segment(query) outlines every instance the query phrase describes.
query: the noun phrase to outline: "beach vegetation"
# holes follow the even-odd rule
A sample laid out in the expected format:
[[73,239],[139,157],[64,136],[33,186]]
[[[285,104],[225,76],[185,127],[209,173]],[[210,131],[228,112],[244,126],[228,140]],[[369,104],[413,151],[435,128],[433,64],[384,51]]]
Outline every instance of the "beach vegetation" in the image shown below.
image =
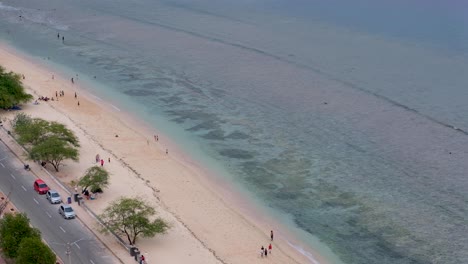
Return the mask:
[[52,121],[48,121],[38,118],[32,118],[29,116],[22,113],[17,114],[12,122],[12,126],[17,137],[18,142],[29,150],[29,159],[40,161],[51,164],[58,173],[59,167],[65,159],[70,159],[77,162],[79,154],[78,151],[79,143],[78,138],[74,135],[73,131],[69,130],[66,126],[60,123]]
[[153,237],[157,234],[165,233],[170,227],[168,223],[161,218],[155,218],[156,212],[154,208],[149,205],[143,200],[140,198],[131,198],[124,197],[112,202],[104,211],[100,216],[100,217],[106,227],[100,231],[106,233],[111,231],[119,235],[126,237],[130,245],[134,245],[138,236],[149,237]]
[[52,250],[43,242],[42,242],[40,238],[33,237],[23,238],[19,246],[17,256],[15,260],[15,264],[29,264],[33,263],[38,264],[55,264],[56,256]]
[[90,188],[91,192],[96,192],[108,186],[109,182],[109,174],[104,168],[97,166],[93,166],[87,170],[85,174],[78,182],[78,186],[82,186],[83,190],[88,190],[86,189]]
[[22,84],[20,75],[12,72],[6,72],[4,68],[0,66],[0,108],[7,109],[11,108],[19,104],[28,102],[32,100],[33,96],[25,92],[25,90]]
[[21,241],[26,238],[31,238],[40,239],[40,231],[37,229],[30,226],[29,219],[24,213],[20,214],[16,214],[6,213],[0,221],[0,247],[4,255],[9,258],[16,258],[20,247]]

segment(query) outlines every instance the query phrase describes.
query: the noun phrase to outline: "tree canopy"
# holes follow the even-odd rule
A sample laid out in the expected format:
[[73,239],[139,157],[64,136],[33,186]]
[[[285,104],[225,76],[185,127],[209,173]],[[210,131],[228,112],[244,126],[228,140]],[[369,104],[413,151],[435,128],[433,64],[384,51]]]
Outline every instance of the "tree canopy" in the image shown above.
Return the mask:
[[18,142],[26,147],[29,151],[29,158],[35,160],[43,161],[52,165],[56,171],[59,171],[59,167],[64,159],[78,160],[79,155],[77,148],[79,147],[79,143],[78,139],[71,130],[70,130],[64,125],[54,121],[50,122],[39,118],[31,118],[31,117],[20,112],[12,122],[14,131],[17,134]]
[[28,218],[25,213],[19,214],[11,214],[9,213],[4,215],[2,219],[0,219],[0,246],[6,257],[13,258],[17,257],[21,241],[25,238],[33,238],[40,239],[40,232],[38,229],[30,227]]
[[124,197],[112,202],[104,211],[100,216],[106,227],[100,231],[105,232],[112,231],[120,235],[125,235],[131,245],[134,245],[137,238],[140,234],[144,237],[152,237],[159,233],[164,233],[169,229],[169,224],[161,218],[157,218],[153,220],[150,220],[156,213],[155,209],[145,203],[142,199],[136,198],[129,198]]
[[29,264],[33,263],[38,264],[55,264],[56,256],[51,249],[38,238],[29,237],[23,239],[20,244],[15,261],[16,264]]
[[0,108],[7,109],[21,103],[25,103],[33,99],[32,95],[26,93],[22,84],[20,75],[12,72],[6,72],[4,68],[0,66]]
[[78,185],[82,187],[85,190],[89,188],[90,188],[92,192],[95,192],[100,189],[107,187],[109,183],[109,174],[106,170],[101,167],[97,166],[93,166],[87,170],[84,176],[79,180]]

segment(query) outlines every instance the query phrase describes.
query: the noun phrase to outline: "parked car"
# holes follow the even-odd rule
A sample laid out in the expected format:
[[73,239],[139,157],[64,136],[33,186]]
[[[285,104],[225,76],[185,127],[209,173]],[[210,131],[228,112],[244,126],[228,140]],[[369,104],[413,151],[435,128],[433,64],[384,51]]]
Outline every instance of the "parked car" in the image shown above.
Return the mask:
[[60,195],[57,191],[53,190],[48,190],[46,194],[47,201],[48,199],[50,203],[54,204],[58,204],[62,202],[61,196]]
[[66,219],[72,219],[76,217],[75,211],[73,209],[70,205],[61,205],[58,210],[59,214],[63,216]]
[[42,179],[38,179],[34,182],[33,186],[34,190],[40,194],[45,194],[49,189],[49,188]]

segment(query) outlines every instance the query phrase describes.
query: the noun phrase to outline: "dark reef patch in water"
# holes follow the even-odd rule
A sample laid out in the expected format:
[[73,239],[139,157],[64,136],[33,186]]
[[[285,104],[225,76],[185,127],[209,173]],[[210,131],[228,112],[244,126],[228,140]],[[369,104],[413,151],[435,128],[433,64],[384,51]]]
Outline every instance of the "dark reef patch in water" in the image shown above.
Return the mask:
[[223,130],[217,129],[215,130],[213,130],[201,136],[202,138],[210,140],[223,140],[225,139]]
[[245,133],[239,131],[235,131],[231,133],[224,138],[231,139],[245,139],[249,138],[249,135]]
[[224,149],[220,151],[219,152],[220,155],[231,158],[238,159],[244,159],[242,160],[248,159],[252,159],[254,156],[251,152],[239,149],[234,149],[230,148],[232,149]]

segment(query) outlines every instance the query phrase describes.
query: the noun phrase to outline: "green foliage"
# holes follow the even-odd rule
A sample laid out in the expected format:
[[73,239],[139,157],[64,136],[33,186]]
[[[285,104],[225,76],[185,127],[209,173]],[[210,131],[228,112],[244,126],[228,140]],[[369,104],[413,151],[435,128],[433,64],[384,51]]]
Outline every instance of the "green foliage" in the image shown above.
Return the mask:
[[111,203],[100,216],[100,217],[105,224],[107,228],[102,229],[101,232],[105,232],[112,231],[120,235],[125,235],[131,245],[135,244],[136,238],[140,235],[147,237],[152,237],[159,233],[164,233],[169,229],[169,224],[161,218],[158,218],[152,221],[148,219],[156,214],[155,209],[146,204],[145,202],[138,198],[128,198],[124,197]]
[[1,220],[0,218],[0,246],[3,252],[6,256],[10,258],[14,258],[18,255],[18,251],[21,241],[25,238],[33,238],[40,239],[40,230],[33,228],[29,225],[29,220],[25,214],[5,214]]
[[18,142],[28,148],[30,153],[29,158],[52,164],[56,171],[59,171],[59,167],[64,159],[78,160],[78,150],[75,148],[79,147],[79,143],[78,139],[71,130],[67,129],[65,125],[55,122],[51,122],[38,118],[32,118],[24,114],[20,113],[15,118],[12,123],[14,131],[18,138]]
[[85,190],[90,187],[93,192],[96,190],[104,188],[108,186],[109,182],[109,174],[106,170],[101,167],[97,166],[93,166],[87,170],[84,176],[79,180],[78,185],[84,188]]
[[22,84],[20,75],[10,72],[6,73],[4,68],[0,66],[0,108],[8,109],[20,103],[25,103],[33,99],[32,95],[26,93]]
[[24,238],[20,243],[15,262],[17,264],[55,264],[56,257],[52,250],[48,246],[42,242],[40,238]]
[[58,173],[60,165],[64,159],[71,159],[74,161],[78,161],[78,150],[66,142],[55,136],[52,136],[45,139],[36,145],[32,147],[29,153],[29,158],[33,160],[41,160],[46,162],[52,164]]

